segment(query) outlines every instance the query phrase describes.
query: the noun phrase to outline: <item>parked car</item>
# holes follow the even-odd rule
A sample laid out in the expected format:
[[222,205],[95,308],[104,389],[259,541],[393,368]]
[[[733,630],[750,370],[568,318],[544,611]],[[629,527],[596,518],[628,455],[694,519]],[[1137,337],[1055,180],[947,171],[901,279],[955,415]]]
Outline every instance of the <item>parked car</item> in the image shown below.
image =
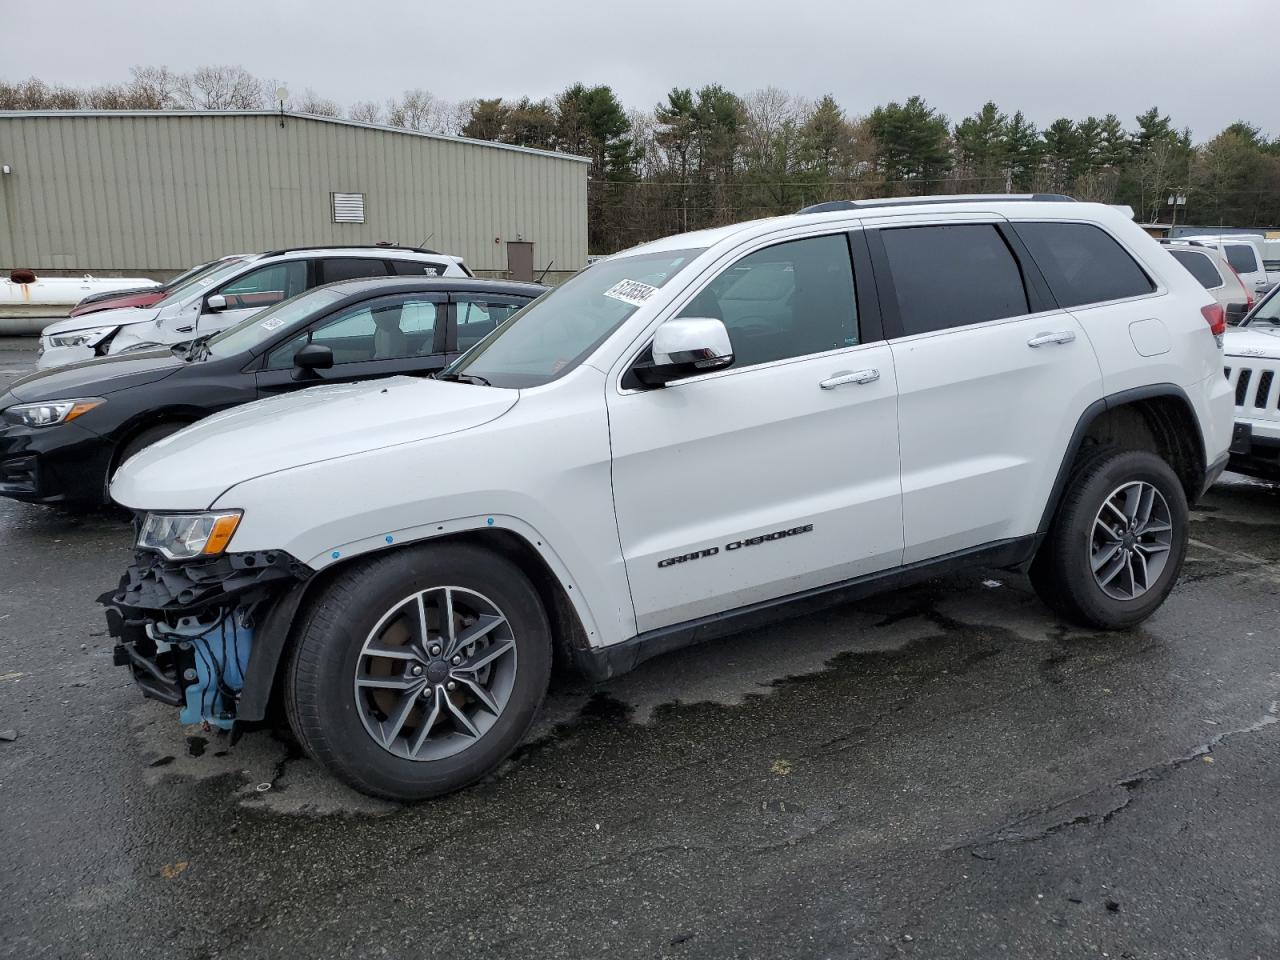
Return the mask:
[[1224,309],[1229,325],[1238,325],[1255,304],[1255,294],[1243,281],[1228,261],[1224,253],[1212,244],[1174,239],[1165,239],[1160,241],[1175,259],[1185,267],[1217,301]]
[[1262,237],[1243,234],[1214,235],[1181,237],[1180,239],[1212,244],[1220,250],[1248,288],[1256,294],[1266,292],[1271,286],[1264,263],[1265,259],[1263,250]]
[[148,307],[158,302],[179,287],[225,264],[246,259],[245,254],[235,254],[222,257],[196,266],[161,284],[114,291],[108,291],[91,294],[81,299],[69,313],[68,317],[76,317],[111,309]]
[[433,373],[546,289],[534,284],[454,278],[404,278],[347,281],[310,290],[216,335],[207,335],[187,346],[110,357],[34,374],[0,394],[0,495],[33,502],[96,505],[107,502],[107,481],[114,470],[133,455],[209,414],[265,397],[323,384],[341,384],[402,374],[421,376]]
[[1228,331],[1224,345],[1226,375],[1234,396],[1235,420],[1228,468],[1238,473],[1280,482],[1280,287],[1272,289],[1237,328]]
[[218,414],[137,454],[115,474],[112,497],[138,514],[137,559],[105,601],[118,664],[129,666],[145,693],[183,707],[182,719],[229,726],[262,720],[274,689],[304,749],[345,781],[368,793],[410,800],[457,789],[492,771],[529,730],[549,681],[554,649],[595,679],[617,674],[654,655],[780,612],[896,586],[970,564],[1027,570],[1038,593],[1062,617],[1100,629],[1133,627],[1160,606],[1176,580],[1187,546],[1188,508],[1226,465],[1232,398],[1222,371],[1223,310],[1188,272],[1136,225],[1102,204],[986,199],[977,202],[849,203],[840,209],[717,228],[648,243],[591,266],[511,318],[433,380],[388,380],[307,390]]
[[230,263],[195,278],[149,308],[113,310],[60,321],[42,330],[37,368],[48,369],[98,357],[182,342],[227,328],[256,313],[315,286],[347,279],[384,276],[471,276],[462,259],[427,250],[382,246],[364,247],[310,247],[275,250]]

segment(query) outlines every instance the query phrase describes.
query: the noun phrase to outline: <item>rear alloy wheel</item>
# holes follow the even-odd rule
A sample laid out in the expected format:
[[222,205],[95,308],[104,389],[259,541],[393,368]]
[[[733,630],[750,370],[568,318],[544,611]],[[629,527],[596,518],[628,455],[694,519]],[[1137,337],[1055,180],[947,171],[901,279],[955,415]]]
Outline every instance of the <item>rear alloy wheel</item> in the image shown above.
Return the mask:
[[1030,570],[1032,583],[1040,597],[1062,617],[1088,626],[1109,629],[1128,628],[1147,618],[1160,606],[1174,586],[1186,552],[1188,532],[1188,506],[1181,482],[1166,461],[1147,451],[1104,451],[1076,470]]
[[446,544],[409,547],[357,562],[335,576],[324,587],[297,629],[284,680],[284,699],[291,727],[305,751],[361,792],[397,800],[422,799],[459,789],[490,773],[515,748],[530,728],[549,683],[552,659],[550,629],[536,591],[520,570],[506,558],[471,544]]

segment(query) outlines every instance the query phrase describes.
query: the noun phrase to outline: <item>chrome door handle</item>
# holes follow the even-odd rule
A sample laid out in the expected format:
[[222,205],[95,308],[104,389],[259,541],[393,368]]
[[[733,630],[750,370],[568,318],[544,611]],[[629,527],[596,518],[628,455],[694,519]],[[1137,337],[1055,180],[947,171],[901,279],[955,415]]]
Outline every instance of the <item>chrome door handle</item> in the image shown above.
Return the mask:
[[828,390],[833,389],[841,385],[852,383],[865,384],[877,381],[881,377],[878,369],[871,368],[853,372],[840,372],[827,379],[820,381],[819,385],[821,389]]
[[1029,347],[1036,348],[1048,344],[1063,344],[1072,342],[1076,339],[1074,331],[1060,331],[1059,332],[1047,333],[1038,335],[1031,338],[1027,341]]

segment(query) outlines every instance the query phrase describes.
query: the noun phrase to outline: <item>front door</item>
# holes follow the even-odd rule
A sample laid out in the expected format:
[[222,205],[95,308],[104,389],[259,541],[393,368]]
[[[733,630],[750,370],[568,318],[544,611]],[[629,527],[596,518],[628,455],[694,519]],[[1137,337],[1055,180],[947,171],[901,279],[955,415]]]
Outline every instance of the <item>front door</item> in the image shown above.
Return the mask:
[[[840,233],[775,243],[728,264],[680,311],[680,316],[720,318],[727,324],[736,357],[732,367],[651,390],[609,390],[614,492],[620,539],[641,632],[765,601],[895,566],[902,552],[895,371],[889,347],[859,319],[859,307],[875,301],[856,295],[848,235]],[[860,268],[857,282],[871,284]]]
[[1101,374],[1091,344],[1077,320],[1052,302],[1046,285],[1015,236],[1001,223],[953,222],[871,230],[868,234],[877,263],[876,279],[898,376],[898,406],[906,564],[1034,533],[1079,415],[1101,391]]
[[[209,293],[201,302],[203,311],[199,317],[198,329],[186,332],[193,336],[203,336],[227,329],[244,319],[305,291],[308,287],[308,263],[303,259],[269,264],[231,280]],[[213,312],[207,308],[208,297],[216,294],[223,296],[226,306]]]
[[[270,351],[256,377],[260,397],[327,383],[348,382],[402,374],[425,376],[445,367],[446,296],[435,292],[383,297],[348,307],[324,318]],[[326,346],[333,352],[334,367],[305,373],[293,366],[293,355],[308,343]]]

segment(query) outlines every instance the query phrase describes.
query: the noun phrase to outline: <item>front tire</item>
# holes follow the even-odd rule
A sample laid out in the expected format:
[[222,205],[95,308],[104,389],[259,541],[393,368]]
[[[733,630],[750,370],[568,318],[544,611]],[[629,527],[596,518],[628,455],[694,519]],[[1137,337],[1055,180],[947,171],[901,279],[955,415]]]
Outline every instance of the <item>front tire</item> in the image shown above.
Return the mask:
[[512,752],[530,728],[549,684],[552,660],[551,630],[535,589],[513,563],[480,547],[453,544],[405,548],[359,563],[330,582],[305,619],[291,652],[284,683],[285,704],[291,727],[307,753],[360,792],[395,800],[421,800],[463,788],[490,773]]
[[1102,453],[1081,467],[1072,478],[1047,535],[1030,569],[1031,582],[1042,600],[1062,617],[1086,626],[1104,629],[1125,629],[1145,620],[1162,604],[1175,584],[1187,550],[1188,508],[1185,493],[1175,473],[1163,459],[1144,450]]

